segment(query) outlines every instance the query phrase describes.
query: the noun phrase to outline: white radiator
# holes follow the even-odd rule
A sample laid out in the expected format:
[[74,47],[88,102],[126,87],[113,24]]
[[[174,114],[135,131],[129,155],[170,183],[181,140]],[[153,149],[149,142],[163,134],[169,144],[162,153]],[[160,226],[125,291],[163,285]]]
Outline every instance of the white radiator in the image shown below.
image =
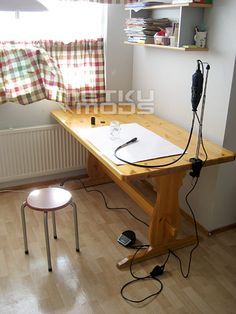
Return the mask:
[[42,126],[0,131],[0,183],[29,178],[77,170],[85,168],[86,164],[86,150],[67,132],[60,125],[50,125],[48,126]]

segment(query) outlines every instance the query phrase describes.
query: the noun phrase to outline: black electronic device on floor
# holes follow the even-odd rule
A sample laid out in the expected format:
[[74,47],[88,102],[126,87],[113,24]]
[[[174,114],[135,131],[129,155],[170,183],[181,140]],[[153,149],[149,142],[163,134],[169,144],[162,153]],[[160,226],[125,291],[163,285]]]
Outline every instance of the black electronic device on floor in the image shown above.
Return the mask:
[[136,239],[135,233],[131,230],[127,230],[125,231],[118,237],[117,242],[126,247],[130,247],[131,246],[135,243]]

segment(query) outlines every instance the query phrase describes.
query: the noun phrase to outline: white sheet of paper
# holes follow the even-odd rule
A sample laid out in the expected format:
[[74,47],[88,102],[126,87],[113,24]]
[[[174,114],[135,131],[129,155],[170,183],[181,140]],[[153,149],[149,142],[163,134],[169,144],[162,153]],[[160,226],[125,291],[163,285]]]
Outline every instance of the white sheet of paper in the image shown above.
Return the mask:
[[137,137],[137,141],[123,148],[116,153],[121,158],[130,162],[135,162],[159,158],[169,156],[178,155],[182,154],[184,150],[180,148],[151,131],[140,125],[136,123],[131,123],[127,124],[120,124],[121,131],[120,129],[119,139],[112,139],[110,135],[110,126],[105,126],[94,128],[77,129],[76,132],[84,137],[99,150],[100,150],[101,154],[106,156],[116,164],[124,164],[114,156],[114,152],[117,147],[121,145],[135,137]]

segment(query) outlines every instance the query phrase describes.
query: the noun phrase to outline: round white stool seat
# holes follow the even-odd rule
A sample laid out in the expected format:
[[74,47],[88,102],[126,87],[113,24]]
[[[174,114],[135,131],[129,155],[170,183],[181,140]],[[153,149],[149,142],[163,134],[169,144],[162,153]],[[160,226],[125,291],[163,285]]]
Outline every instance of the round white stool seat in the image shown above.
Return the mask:
[[33,210],[40,211],[44,213],[44,227],[46,246],[47,255],[48,263],[48,269],[51,273],[52,270],[49,237],[48,224],[48,212],[51,212],[52,216],[53,229],[54,239],[57,239],[56,223],[55,212],[56,210],[64,208],[69,205],[73,208],[73,209],[75,236],[76,251],[79,252],[79,237],[78,232],[77,209],[77,205],[73,202],[71,193],[63,188],[53,187],[44,188],[35,190],[30,193],[27,198],[23,203],[21,207],[21,213],[23,234],[25,251],[25,254],[29,254],[28,247],[27,233],[26,226],[25,211],[25,207],[28,207]]
[[71,203],[72,197],[71,193],[68,191],[64,189],[55,187],[50,187],[48,188],[44,188],[35,190],[30,193],[26,200],[27,206],[35,210],[44,211],[48,211],[57,210],[65,207]]

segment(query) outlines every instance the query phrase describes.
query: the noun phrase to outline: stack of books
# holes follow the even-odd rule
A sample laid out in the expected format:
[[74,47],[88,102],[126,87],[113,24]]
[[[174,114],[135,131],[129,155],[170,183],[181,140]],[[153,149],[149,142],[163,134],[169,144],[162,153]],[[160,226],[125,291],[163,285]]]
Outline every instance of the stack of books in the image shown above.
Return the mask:
[[152,6],[165,4],[164,2],[156,1],[152,0],[154,1],[145,1],[145,0],[141,2],[131,2],[125,5],[126,8],[133,9],[140,9],[144,7],[150,7]]
[[142,19],[144,18],[131,18],[126,20],[126,24],[125,33],[126,33],[128,42],[136,43],[153,44],[154,42],[154,35],[158,32],[163,29],[165,29],[168,27],[172,27],[172,22],[167,18],[158,19],[150,18]]

